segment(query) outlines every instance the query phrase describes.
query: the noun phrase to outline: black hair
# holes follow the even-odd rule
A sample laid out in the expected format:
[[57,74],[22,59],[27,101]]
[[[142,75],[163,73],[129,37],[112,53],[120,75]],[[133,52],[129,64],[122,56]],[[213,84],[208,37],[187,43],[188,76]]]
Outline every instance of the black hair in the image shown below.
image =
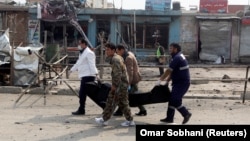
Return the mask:
[[157,42],[156,41],[155,46],[160,46],[160,44],[161,43]]
[[127,48],[128,47],[124,44],[119,44],[116,46],[116,50],[117,48],[119,50],[124,49],[124,54],[123,52],[122,56],[125,61],[128,55],[129,56]]
[[181,46],[177,43],[172,43],[169,45],[177,49],[178,52],[182,51],[181,50]]
[[123,44],[119,44],[115,47],[119,50],[123,49],[126,50],[127,50],[127,46],[126,46]]
[[106,48],[110,48],[112,50],[116,50],[116,48],[115,44],[111,43],[106,43],[105,46]]
[[82,38],[81,40],[80,38],[80,42],[84,44],[88,45],[87,41],[86,40]]

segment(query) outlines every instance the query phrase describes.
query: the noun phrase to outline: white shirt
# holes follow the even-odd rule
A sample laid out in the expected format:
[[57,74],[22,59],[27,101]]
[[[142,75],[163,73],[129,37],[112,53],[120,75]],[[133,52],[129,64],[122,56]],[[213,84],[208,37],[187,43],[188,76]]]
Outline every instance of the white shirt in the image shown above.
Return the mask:
[[88,48],[90,47],[86,47],[82,53],[79,57],[77,61],[70,70],[73,72],[76,71],[78,71],[78,77],[81,78],[87,76],[96,76],[98,73],[98,71],[96,67],[96,58],[95,53],[91,50]]

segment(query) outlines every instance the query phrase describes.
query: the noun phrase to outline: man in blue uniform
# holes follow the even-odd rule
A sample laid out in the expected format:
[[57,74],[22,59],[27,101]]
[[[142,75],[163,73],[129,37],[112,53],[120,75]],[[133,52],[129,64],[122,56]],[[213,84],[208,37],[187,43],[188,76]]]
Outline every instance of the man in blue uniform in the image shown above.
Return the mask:
[[182,124],[184,124],[188,122],[192,114],[187,110],[185,106],[182,105],[182,99],[185,94],[188,90],[190,85],[190,75],[188,63],[185,57],[181,52],[181,47],[180,45],[176,43],[171,43],[173,44],[170,44],[169,52],[171,53],[172,59],[167,69],[157,82],[156,84],[159,85],[161,81],[165,80],[166,78],[167,83],[172,80],[172,86],[171,95],[170,99],[168,103],[168,107],[167,111],[166,118],[160,120],[161,122],[172,123],[174,122],[175,109],[177,109],[181,114],[184,118]]

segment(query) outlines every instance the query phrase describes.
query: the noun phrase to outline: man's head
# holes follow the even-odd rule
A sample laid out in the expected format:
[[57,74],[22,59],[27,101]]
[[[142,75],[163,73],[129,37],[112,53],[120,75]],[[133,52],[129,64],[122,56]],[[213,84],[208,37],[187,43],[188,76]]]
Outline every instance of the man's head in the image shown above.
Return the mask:
[[79,48],[84,49],[86,48],[88,44],[86,40],[84,39],[80,39],[78,43],[79,47]]
[[161,43],[157,42],[154,44],[156,48],[160,46],[160,44]]
[[123,56],[124,53],[126,52],[127,48],[124,44],[118,44],[116,47],[116,51],[118,55]]
[[105,52],[108,57],[113,56],[116,52],[116,48],[115,44],[111,43],[107,43],[106,45],[105,43]]
[[181,46],[179,44],[175,43],[171,43],[169,49],[170,54],[173,55],[181,51]]

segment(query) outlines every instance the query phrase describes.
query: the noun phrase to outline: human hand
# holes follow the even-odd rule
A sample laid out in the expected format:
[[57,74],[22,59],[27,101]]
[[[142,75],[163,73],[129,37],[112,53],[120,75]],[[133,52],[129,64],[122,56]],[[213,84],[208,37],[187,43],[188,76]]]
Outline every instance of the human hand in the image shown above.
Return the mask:
[[159,86],[161,84],[161,80],[159,80],[155,82],[155,86]]
[[169,85],[169,81],[165,81],[165,84],[164,85],[168,86]]
[[111,91],[114,92],[116,91],[116,88],[113,84],[111,87]]
[[131,85],[128,86],[128,91],[132,90],[131,89]]
[[96,74],[96,80],[101,80],[98,74]]

